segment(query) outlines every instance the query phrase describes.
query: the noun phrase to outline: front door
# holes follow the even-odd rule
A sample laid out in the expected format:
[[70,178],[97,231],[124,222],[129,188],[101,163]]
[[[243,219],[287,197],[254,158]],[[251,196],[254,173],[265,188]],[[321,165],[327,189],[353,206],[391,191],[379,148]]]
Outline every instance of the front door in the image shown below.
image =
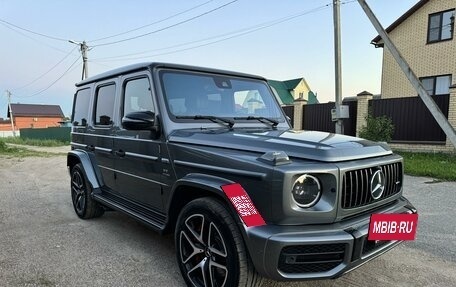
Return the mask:
[[[162,188],[165,184],[163,183],[162,166],[160,155],[160,141],[151,138],[151,131],[137,131],[125,130],[120,126],[114,138],[114,154],[116,157],[115,165],[116,173],[116,187],[119,193],[127,199],[158,210],[163,210],[162,197]],[[140,111],[150,111],[155,112],[151,91],[150,80],[147,74],[143,74],[139,73],[124,80],[122,94],[121,117],[131,112]]]

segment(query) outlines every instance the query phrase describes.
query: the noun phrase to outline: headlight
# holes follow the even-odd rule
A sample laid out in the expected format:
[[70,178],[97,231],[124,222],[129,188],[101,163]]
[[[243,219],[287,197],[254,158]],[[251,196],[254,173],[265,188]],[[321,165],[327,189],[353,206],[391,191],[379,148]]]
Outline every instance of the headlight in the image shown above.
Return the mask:
[[315,177],[310,175],[304,174],[297,179],[294,184],[292,190],[293,198],[296,203],[299,207],[307,208],[312,206],[316,204],[320,198],[321,194],[321,188],[319,180]]

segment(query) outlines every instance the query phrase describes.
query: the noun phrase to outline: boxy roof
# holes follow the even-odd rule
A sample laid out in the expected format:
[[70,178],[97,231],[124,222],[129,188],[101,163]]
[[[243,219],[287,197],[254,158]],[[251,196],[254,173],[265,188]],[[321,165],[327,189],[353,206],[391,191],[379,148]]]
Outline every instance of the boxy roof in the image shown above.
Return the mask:
[[85,79],[75,85],[78,87],[83,86],[83,85],[107,79],[127,73],[144,70],[152,70],[158,68],[162,68],[177,69],[191,71],[199,71],[218,74],[223,74],[235,76],[253,78],[257,79],[266,80],[262,77],[255,75],[237,72],[202,67],[185,65],[168,63],[151,62],[142,63],[134,64],[122,67],[99,74]]

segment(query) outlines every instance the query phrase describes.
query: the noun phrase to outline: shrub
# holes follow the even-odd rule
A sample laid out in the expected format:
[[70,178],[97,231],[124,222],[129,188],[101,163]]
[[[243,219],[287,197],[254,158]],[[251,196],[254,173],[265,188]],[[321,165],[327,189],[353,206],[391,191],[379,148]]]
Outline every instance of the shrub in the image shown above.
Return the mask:
[[0,153],[1,151],[5,151],[7,150],[7,146],[5,142],[1,140],[0,141]]
[[389,142],[391,141],[394,130],[394,126],[391,119],[386,116],[374,117],[370,111],[366,117],[366,125],[361,128],[359,135],[363,138],[374,141],[378,141]]

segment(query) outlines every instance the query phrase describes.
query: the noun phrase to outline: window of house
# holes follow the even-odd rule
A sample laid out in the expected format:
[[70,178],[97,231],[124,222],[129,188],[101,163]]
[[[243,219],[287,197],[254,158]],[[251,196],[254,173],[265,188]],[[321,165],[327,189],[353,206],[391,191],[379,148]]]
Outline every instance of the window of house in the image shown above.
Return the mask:
[[72,115],[72,121],[73,125],[78,126],[85,126],[87,125],[87,121],[89,109],[90,99],[90,89],[88,89],[78,90],[75,96],[73,108],[74,109]]
[[139,79],[128,80],[125,85],[124,92],[124,96],[123,115],[133,112],[138,111],[154,111],[149,81],[148,78],[137,78]]
[[97,89],[96,98],[95,112],[94,117],[94,125],[111,125],[113,122],[114,103],[115,97],[115,84],[109,84],[100,87]]
[[442,95],[449,94],[449,88],[451,85],[452,78],[451,75],[440,75],[442,76],[438,76],[424,77],[420,78],[424,87],[429,94],[430,95]]
[[447,40],[451,40],[453,37],[455,10],[454,9],[446,11],[431,14],[429,15],[428,30],[428,43],[436,42],[441,41]]

